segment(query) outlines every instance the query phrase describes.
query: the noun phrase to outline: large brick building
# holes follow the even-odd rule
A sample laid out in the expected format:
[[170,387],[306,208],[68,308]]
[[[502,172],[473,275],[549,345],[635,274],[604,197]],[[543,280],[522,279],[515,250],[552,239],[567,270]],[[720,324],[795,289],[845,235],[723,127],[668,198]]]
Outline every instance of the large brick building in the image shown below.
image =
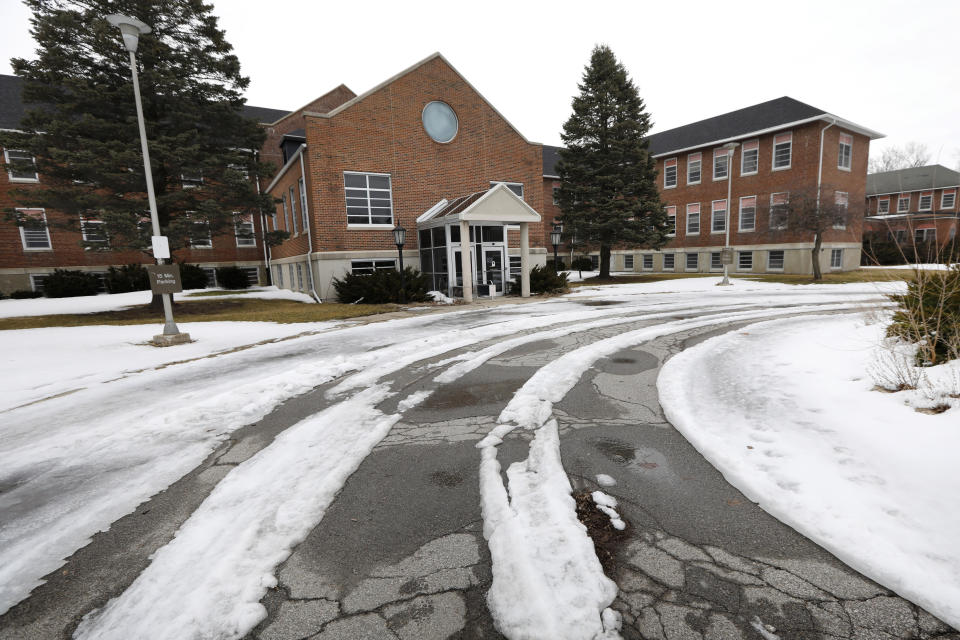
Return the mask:
[[866,183],[867,209],[865,232],[870,236],[895,240],[902,246],[925,243],[940,249],[955,240],[960,219],[960,207],[957,200],[960,189],[960,173],[939,164],[867,175]]
[[[788,201],[791,192],[822,190],[822,196],[848,205],[848,220],[844,226],[831,228],[824,234],[821,265],[824,270],[850,270],[859,266],[869,141],[882,135],[787,96],[649,136],[650,151],[657,161],[659,189],[676,232],[660,251],[623,247],[613,250],[613,271],[722,272],[721,253],[726,243],[727,225],[735,255],[732,272],[756,272],[812,273],[813,234],[790,227],[777,210],[777,205]],[[544,193],[547,198],[559,185],[556,167],[557,148],[544,150]],[[549,199],[545,219],[549,222],[561,214]]]

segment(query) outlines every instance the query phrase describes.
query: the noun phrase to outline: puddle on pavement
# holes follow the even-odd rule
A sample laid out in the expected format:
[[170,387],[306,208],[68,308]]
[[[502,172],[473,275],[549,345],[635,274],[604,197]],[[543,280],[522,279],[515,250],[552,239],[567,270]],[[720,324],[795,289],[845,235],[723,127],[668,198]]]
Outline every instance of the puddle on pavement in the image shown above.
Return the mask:
[[636,471],[666,470],[666,459],[660,452],[649,448],[636,448],[626,442],[609,438],[594,438],[587,441],[593,446],[606,458],[617,464]]
[[620,357],[616,357],[611,359],[613,363],[623,364],[627,364],[636,363],[636,359],[632,358]]
[[594,301],[583,301],[579,303],[585,306],[609,306],[619,304],[623,304],[623,301],[601,300],[596,300]]
[[524,380],[503,380],[490,382],[473,382],[468,385],[459,386],[453,385],[446,385],[439,388],[420,405],[427,409],[447,409],[460,408],[509,401],[517,390],[522,384]]

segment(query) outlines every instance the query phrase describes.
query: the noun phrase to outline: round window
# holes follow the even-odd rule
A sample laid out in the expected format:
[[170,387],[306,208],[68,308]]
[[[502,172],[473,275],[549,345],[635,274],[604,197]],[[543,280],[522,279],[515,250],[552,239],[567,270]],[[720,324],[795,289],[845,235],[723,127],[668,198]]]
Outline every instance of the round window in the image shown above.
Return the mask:
[[445,103],[434,100],[426,105],[422,113],[422,119],[425,130],[432,139],[439,143],[448,143],[456,136],[458,129],[458,119],[451,107]]

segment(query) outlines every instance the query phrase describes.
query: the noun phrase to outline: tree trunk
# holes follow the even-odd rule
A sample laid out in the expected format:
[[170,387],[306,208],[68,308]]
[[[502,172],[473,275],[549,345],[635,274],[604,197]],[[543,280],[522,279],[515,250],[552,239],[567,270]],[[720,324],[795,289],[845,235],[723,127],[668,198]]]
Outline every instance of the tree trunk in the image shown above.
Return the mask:
[[818,232],[815,235],[814,246],[812,250],[813,278],[815,280],[822,280],[822,275],[820,263],[820,254],[822,242],[822,234]]
[[602,244],[600,248],[600,268],[599,279],[610,279],[610,261],[611,251],[609,246]]

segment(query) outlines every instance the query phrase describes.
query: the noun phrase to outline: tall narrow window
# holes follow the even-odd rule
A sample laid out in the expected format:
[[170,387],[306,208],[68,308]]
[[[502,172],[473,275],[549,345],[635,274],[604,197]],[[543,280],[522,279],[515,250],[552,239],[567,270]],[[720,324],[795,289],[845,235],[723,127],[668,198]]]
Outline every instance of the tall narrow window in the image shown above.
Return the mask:
[[678,167],[676,158],[666,159],[664,163],[664,188],[673,188],[677,186],[678,179],[677,175]]
[[726,200],[714,200],[712,204],[711,229],[711,233],[722,233],[726,231],[727,225],[727,207]]
[[698,153],[689,154],[687,158],[687,185],[693,185],[701,183],[702,154],[698,152]]
[[759,160],[759,140],[752,140],[743,143],[741,154],[741,175],[743,176],[756,174],[758,172]]
[[877,212],[879,215],[888,214],[890,210],[890,202],[889,198],[878,199],[878,207]]
[[770,229],[787,229],[788,207],[788,192],[771,193],[770,200]]
[[11,182],[39,182],[39,177],[36,168],[36,163],[35,159],[29,152],[18,150],[4,150],[4,159],[7,166],[8,177]]
[[235,213],[234,215],[236,243],[237,247],[256,247],[256,239],[254,233],[254,227],[252,215],[242,215]]
[[293,235],[298,235],[299,231],[299,224],[296,206],[296,201],[295,188],[291,185],[288,190],[292,225],[292,229]]
[[285,192],[282,196],[282,203],[284,223],[284,231],[291,232],[292,228],[290,220],[288,197]]
[[845,229],[846,227],[847,216],[849,200],[849,195],[845,192],[835,192],[836,217],[833,224],[833,229]]
[[673,238],[676,234],[676,206],[665,206],[667,217],[667,235]]
[[842,268],[843,249],[831,249],[831,258],[830,265],[831,269],[838,269]]
[[838,159],[838,169],[851,170],[853,137],[848,134],[840,134],[839,138]]
[[792,132],[779,134],[774,137],[773,152],[773,170],[790,169],[792,160]]
[[929,211],[932,209],[933,193],[931,190],[926,192],[921,192],[918,205],[918,211]]
[[941,209],[954,209],[956,202],[956,188],[951,190],[943,190],[941,197],[941,203],[940,205]]
[[687,204],[686,211],[686,235],[698,235],[700,232],[700,204],[698,203]]
[[26,251],[36,251],[51,250],[52,246],[44,209],[18,209],[17,212],[27,219],[27,226],[19,226],[23,249]]
[[739,231],[744,232],[754,231],[756,220],[756,196],[740,197],[739,208]]
[[307,197],[305,183],[302,177],[298,181],[299,189],[300,203],[302,219],[302,227],[305,232],[307,231],[309,223],[309,216],[307,202]]
[[[189,239],[190,248],[212,248],[212,240],[209,223],[205,220],[197,220],[192,222]],[[195,212],[187,212],[188,216]]]
[[624,266],[624,271],[634,271],[634,258],[633,254],[626,254],[623,256]]
[[728,178],[729,161],[729,153],[727,149],[722,148],[713,150],[713,180],[722,180]]
[[910,194],[902,194],[898,197],[897,212],[902,213],[909,212],[911,198]]
[[348,225],[393,225],[391,176],[387,174],[357,173],[344,173],[347,219]]

